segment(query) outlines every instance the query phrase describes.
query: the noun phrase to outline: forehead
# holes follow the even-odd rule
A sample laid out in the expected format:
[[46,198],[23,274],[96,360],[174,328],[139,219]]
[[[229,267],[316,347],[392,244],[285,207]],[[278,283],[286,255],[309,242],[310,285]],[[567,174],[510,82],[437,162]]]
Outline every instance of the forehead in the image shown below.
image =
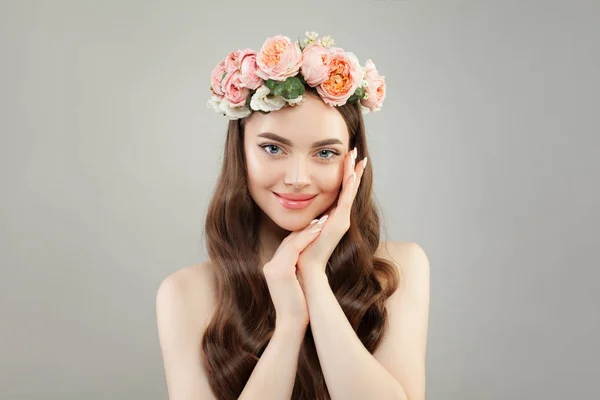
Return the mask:
[[332,107],[326,104],[322,100],[311,95],[305,95],[305,102],[295,106],[288,107],[266,114],[255,112],[245,120],[245,132],[247,137],[256,138],[259,133],[270,132],[289,139],[295,144],[301,145],[311,143],[320,139],[338,138],[344,144],[348,143],[349,137],[346,124],[340,113]]

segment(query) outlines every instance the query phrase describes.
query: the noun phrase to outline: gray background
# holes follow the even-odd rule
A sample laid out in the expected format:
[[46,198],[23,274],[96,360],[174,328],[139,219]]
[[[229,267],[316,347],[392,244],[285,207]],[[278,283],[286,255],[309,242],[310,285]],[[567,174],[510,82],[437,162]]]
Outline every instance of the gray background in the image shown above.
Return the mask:
[[165,399],[166,391],[155,322],[155,294],[160,281],[172,272],[206,259],[201,239],[205,211],[220,161],[226,121],[206,107],[211,68],[230,51],[249,46],[258,50],[268,35],[303,36],[306,30],[333,35],[337,45],[354,52],[362,63],[371,57],[388,82],[388,98],[381,113],[366,116],[375,178],[375,193],[384,215],[388,239],[419,242],[431,261],[431,303],[427,381],[428,399],[598,399],[599,296],[597,247],[599,216],[600,6],[598,1],[251,1],[236,0],[203,4],[199,1],[1,1],[0,6],[0,173],[2,192],[0,235],[0,399]]

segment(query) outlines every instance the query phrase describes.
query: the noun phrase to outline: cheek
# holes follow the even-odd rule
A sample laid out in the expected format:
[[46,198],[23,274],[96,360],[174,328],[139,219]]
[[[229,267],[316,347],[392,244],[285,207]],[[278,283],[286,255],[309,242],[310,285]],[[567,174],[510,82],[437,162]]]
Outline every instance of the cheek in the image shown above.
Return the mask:
[[322,179],[320,181],[320,187],[322,192],[327,195],[335,196],[339,193],[342,183],[343,170],[340,168],[332,168],[332,171],[328,174]]
[[258,185],[270,182],[273,178],[273,169],[268,167],[268,163],[266,163],[264,159],[261,155],[254,152],[250,152],[246,154],[246,159],[248,174],[248,178],[251,184],[253,183]]

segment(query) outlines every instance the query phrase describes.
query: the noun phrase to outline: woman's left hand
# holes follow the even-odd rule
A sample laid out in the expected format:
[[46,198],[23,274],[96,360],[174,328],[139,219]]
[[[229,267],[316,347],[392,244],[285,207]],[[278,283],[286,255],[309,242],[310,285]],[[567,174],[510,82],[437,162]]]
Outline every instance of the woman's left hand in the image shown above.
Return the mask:
[[355,197],[365,168],[367,163],[367,157],[355,165],[355,161],[357,150],[355,149],[347,153],[344,165],[344,177],[341,192],[338,198],[337,205],[332,206],[324,215],[326,219],[319,237],[310,244],[300,254],[297,263],[297,274],[301,283],[308,274],[317,273],[324,273],[328,261],[333,252],[341,239],[348,230],[350,226],[350,214]]

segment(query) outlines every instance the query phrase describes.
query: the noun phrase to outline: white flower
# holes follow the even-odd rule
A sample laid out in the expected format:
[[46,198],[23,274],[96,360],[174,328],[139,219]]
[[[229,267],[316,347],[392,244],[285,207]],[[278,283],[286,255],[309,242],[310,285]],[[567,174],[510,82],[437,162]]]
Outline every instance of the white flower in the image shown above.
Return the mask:
[[305,100],[302,95],[299,95],[297,98],[293,99],[286,99],[287,101],[290,105],[294,105],[299,104],[305,102]]
[[290,107],[293,107],[301,104],[305,102],[306,102],[306,98],[301,95],[300,94],[297,98],[293,99],[286,99],[287,102]]
[[267,112],[278,110],[282,108],[286,104],[286,99],[281,96],[269,96],[271,90],[265,85],[260,86],[254,94],[251,99],[250,107],[254,110],[261,110]]
[[321,45],[322,43],[323,47],[328,48],[332,47],[335,43],[334,39],[329,35],[327,35],[321,39]]
[[306,41],[307,39],[309,42],[315,41],[318,36],[318,33],[313,31],[313,32],[306,31],[305,34],[307,37],[308,38],[304,40]]
[[224,113],[227,118],[233,120],[243,118],[248,116],[253,112],[246,105],[238,107],[231,107],[230,103],[225,99],[220,103],[219,108],[221,113]]
[[217,113],[222,113],[221,109],[220,108],[221,99],[218,97],[214,95],[208,100],[207,105],[208,107],[212,109]]

